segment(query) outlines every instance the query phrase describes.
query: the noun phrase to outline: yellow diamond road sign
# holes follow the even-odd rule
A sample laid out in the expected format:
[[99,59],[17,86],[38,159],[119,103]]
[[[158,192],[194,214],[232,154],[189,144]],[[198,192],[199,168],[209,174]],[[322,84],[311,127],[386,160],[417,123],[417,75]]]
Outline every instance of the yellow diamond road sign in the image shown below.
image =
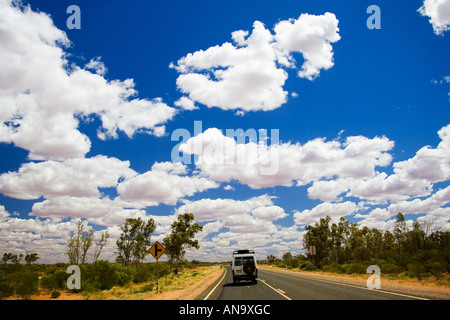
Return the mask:
[[164,253],[166,249],[158,242],[155,242],[149,250],[149,251],[153,256],[154,258],[158,260]]

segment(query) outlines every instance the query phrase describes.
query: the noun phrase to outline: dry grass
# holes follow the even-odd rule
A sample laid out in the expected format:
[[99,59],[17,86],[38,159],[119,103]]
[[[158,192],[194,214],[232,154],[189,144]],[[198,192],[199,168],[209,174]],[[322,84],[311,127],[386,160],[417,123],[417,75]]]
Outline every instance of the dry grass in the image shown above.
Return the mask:
[[[159,279],[159,293],[156,293],[156,281],[152,281],[136,284],[129,284],[125,286],[116,286],[110,289],[92,293],[71,293],[70,291],[60,290],[61,294],[57,299],[51,299],[51,290],[40,290],[40,294],[31,296],[30,300],[148,300],[152,299],[161,300],[190,300],[194,299],[205,290],[222,274],[223,270],[218,266],[212,266],[210,267],[197,267],[184,270],[177,275],[170,274]],[[17,300],[22,298],[16,296],[8,298]]]
[[85,299],[94,300],[144,300],[151,299],[155,296],[159,296],[167,292],[183,290],[201,282],[205,278],[220,268],[218,266],[214,266],[212,267],[198,267],[184,270],[177,275],[171,274],[160,278],[158,282],[159,284],[159,293],[156,292],[156,281],[151,281],[138,284],[132,284],[120,287],[116,286],[109,290],[105,290],[98,293],[93,293],[85,296]]

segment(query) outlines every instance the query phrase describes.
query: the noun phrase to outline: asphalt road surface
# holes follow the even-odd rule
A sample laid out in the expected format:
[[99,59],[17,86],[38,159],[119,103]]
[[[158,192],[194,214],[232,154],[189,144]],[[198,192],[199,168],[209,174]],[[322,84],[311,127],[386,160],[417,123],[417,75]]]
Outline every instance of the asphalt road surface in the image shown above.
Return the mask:
[[213,300],[413,300],[422,298],[392,293],[381,290],[371,290],[364,287],[360,287],[332,282],[323,280],[318,280],[302,277],[299,275],[289,275],[261,269],[258,270],[258,284],[253,284],[249,281],[243,281],[233,285],[232,272],[231,267],[226,267],[226,272],[222,279],[206,292],[208,293],[200,299]]

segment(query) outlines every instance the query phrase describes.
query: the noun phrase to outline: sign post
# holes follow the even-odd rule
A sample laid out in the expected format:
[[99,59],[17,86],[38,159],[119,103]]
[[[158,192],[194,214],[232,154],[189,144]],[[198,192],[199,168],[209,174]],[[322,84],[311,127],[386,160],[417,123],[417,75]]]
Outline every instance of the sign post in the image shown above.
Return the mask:
[[[309,251],[310,255],[314,256],[314,265],[315,267],[317,262],[316,259],[316,246],[309,246]],[[315,273],[315,269],[314,267],[314,271]]]
[[157,276],[156,281],[157,289],[157,293],[159,293],[159,283],[158,262],[159,258],[163,255],[166,249],[157,241],[156,241],[149,250],[149,251],[156,260],[156,272]]

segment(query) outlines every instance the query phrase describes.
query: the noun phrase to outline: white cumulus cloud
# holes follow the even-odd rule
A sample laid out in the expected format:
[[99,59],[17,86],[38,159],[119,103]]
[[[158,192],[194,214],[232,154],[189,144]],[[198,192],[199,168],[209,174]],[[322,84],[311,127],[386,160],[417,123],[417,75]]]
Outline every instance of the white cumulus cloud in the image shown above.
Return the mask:
[[340,37],[338,33],[338,21],[334,14],[328,13],[321,16],[302,14],[297,20],[281,21],[275,27],[275,36],[259,21],[254,21],[252,33],[244,30],[233,31],[232,36],[233,44],[228,42],[189,54],[182,58],[175,64],[171,63],[171,67],[176,69],[180,74],[177,80],[177,86],[183,93],[188,95],[190,100],[196,101],[209,107],[217,107],[227,110],[238,109],[242,112],[262,110],[266,111],[276,109],[287,101],[288,93],[283,87],[288,77],[287,73],[283,68],[293,68],[297,65],[291,53],[302,53],[304,61],[298,76],[312,80],[317,77],[322,69],[327,70],[333,66],[333,55],[331,43],[338,41]]
[[122,182],[117,186],[117,190],[120,196],[120,199],[131,203],[135,206],[153,206],[162,203],[171,205],[175,205],[180,199],[211,188],[218,188],[219,184],[204,177],[192,176],[187,175],[187,167],[179,162],[175,163],[169,162],[157,163],[152,166],[151,170],[133,177]]
[[434,33],[437,35],[443,35],[444,32],[450,30],[450,0],[425,0],[423,4],[419,9],[420,14],[429,18],[429,20],[433,27]]
[[104,156],[98,156],[91,158],[69,159],[61,162],[52,160],[41,162],[31,162],[22,165],[17,172],[9,172],[0,175],[0,192],[7,196],[18,199],[38,199],[41,197],[49,198],[62,196],[85,197],[96,197],[100,196],[99,188],[115,187],[120,178],[132,177],[136,174],[133,170],[129,168],[129,161],[122,161],[115,158],[111,158]]
[[290,143],[268,144],[257,142],[239,143],[232,137],[225,136],[218,128],[211,128],[191,138],[180,146],[179,150],[184,153],[198,155],[196,165],[203,174],[214,180],[224,182],[235,180],[254,188],[281,186],[303,185],[326,178],[338,177],[343,178],[369,178],[375,176],[375,168],[379,166],[387,166],[393,157],[388,153],[395,144],[386,137],[376,137],[372,139],[361,136],[348,137],[344,143],[335,140],[330,141],[320,138],[309,141],[303,145]]
[[359,210],[358,205],[351,201],[347,201],[342,203],[333,203],[325,202],[318,205],[310,210],[296,211],[294,214],[294,220],[297,225],[304,225],[313,223],[318,222],[320,218],[325,218],[323,217],[329,216],[335,220],[345,216],[351,215]]
[[152,99],[138,99],[132,78],[122,81],[105,79],[106,67],[99,59],[92,59],[83,69],[67,61],[68,55],[65,50],[71,43],[64,32],[55,27],[50,17],[45,13],[33,11],[19,1],[0,0],[0,85],[0,142],[13,143],[17,146],[30,151],[29,159],[64,159],[82,157],[90,150],[91,143],[88,137],[77,129],[81,118],[96,116],[102,120],[102,126],[99,130],[99,138],[117,138],[119,130],[131,137],[136,132],[144,132],[159,136],[164,134],[164,123],[172,118],[178,111],[162,102],[160,98]]
[[[327,70],[334,66],[332,46],[331,44],[340,40],[338,21],[334,14],[328,12],[323,15],[318,16],[309,14],[302,14],[297,20],[293,19],[281,21],[274,28],[276,34],[275,39],[278,45],[284,50],[290,53],[297,52],[302,54],[304,61],[301,69],[298,73],[298,76],[312,80],[318,76],[321,69]],[[290,56],[288,60],[294,60]]]

